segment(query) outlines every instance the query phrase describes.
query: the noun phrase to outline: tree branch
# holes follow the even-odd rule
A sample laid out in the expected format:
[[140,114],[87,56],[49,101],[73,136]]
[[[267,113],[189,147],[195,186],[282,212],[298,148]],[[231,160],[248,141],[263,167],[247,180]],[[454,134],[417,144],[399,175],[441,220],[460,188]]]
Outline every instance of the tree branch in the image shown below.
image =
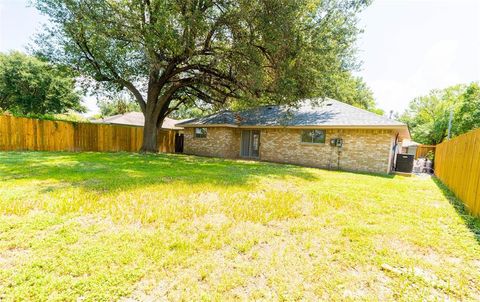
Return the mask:
[[146,110],[146,103],[143,97],[137,88],[129,81],[120,78],[116,81],[131,91],[132,93],[135,97],[143,113],[145,114]]

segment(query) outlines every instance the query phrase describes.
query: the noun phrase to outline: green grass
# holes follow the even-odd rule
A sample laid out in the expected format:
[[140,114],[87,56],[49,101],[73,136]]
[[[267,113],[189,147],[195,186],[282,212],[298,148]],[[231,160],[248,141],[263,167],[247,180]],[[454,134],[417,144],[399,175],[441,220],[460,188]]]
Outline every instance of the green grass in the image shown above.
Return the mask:
[[329,171],[274,164],[201,158],[178,155],[153,155],[93,153],[0,153],[0,300],[104,301],[161,300],[209,301],[240,300],[367,300],[480,300],[480,221],[467,215],[459,202],[441,184],[430,178],[411,178]]

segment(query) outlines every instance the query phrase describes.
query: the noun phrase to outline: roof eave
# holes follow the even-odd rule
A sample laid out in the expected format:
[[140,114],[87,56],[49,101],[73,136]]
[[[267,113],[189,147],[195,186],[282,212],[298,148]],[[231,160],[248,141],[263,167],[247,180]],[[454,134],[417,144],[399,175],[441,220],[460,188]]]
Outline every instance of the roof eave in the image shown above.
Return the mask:
[[355,129],[359,128],[364,129],[406,129],[408,132],[408,128],[405,124],[393,125],[306,125],[292,126],[286,125],[288,126],[276,125],[271,126],[269,125],[243,125],[221,124],[184,124],[181,126],[185,128],[198,127],[217,127],[240,128],[288,128],[301,129],[324,128],[332,128]]
[[399,137],[401,140],[408,139],[410,140],[411,139],[411,135],[409,129],[407,125],[402,126],[404,127],[399,128]]

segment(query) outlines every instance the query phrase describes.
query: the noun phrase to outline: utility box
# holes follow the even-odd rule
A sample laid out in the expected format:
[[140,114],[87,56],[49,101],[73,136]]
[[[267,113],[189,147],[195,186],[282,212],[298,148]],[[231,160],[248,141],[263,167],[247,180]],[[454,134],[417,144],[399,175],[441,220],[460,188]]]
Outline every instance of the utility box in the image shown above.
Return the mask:
[[334,138],[330,140],[330,145],[333,147],[337,147],[341,148],[343,145],[343,139],[339,138]]
[[407,173],[411,173],[413,169],[414,159],[415,155],[407,154],[397,154],[396,163],[396,171],[401,172]]

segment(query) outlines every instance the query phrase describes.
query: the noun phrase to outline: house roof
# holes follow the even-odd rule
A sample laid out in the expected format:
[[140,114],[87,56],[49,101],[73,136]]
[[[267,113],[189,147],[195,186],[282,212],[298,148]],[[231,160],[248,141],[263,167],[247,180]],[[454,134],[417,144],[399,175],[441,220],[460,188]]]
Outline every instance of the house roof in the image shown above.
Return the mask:
[[[136,126],[143,127],[145,119],[142,112],[128,112],[130,113],[121,114],[108,117],[101,119],[91,121],[97,123],[119,125]],[[173,130],[184,129],[175,125],[188,120],[180,120],[172,119],[167,117],[164,120],[161,128],[166,129],[175,129]]]
[[188,127],[221,125],[239,127],[247,127],[251,126],[262,127],[324,127],[363,128],[389,128],[394,129],[399,128],[403,129],[403,137],[409,137],[408,129],[406,124],[385,117],[332,99],[327,99],[318,102],[314,102],[307,100],[303,101],[298,108],[293,108],[285,105],[269,106],[263,106],[243,111],[236,112],[230,111],[222,111],[208,116],[187,121],[177,124],[177,126]]

